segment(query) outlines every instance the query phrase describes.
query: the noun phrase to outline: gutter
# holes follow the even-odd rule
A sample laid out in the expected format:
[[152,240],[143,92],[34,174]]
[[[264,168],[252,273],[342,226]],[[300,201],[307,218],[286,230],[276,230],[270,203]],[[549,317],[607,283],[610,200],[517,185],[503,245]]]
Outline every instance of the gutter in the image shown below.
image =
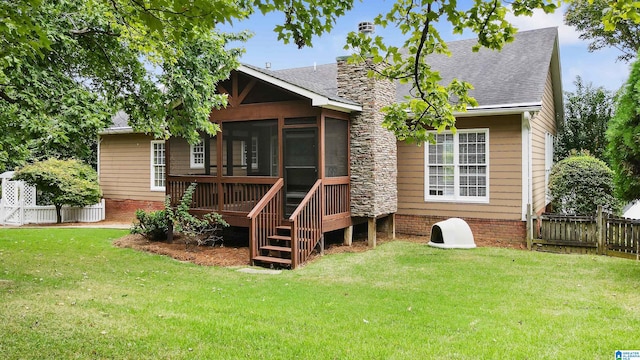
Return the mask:
[[481,116],[496,115],[519,114],[527,112],[539,112],[542,108],[542,102],[535,102],[533,103],[519,103],[498,105],[482,106],[468,108],[466,112],[458,112],[452,113],[456,117],[464,117]]
[[135,133],[132,128],[132,127],[127,126],[125,127],[114,127],[105,129],[102,131],[98,133],[98,135],[102,135],[123,134],[131,134]]

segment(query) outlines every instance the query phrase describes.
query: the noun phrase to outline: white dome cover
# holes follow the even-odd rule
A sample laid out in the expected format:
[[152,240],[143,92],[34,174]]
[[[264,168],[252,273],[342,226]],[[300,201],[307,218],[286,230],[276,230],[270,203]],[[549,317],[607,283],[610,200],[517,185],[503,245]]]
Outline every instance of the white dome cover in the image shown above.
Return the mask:
[[451,218],[437,223],[432,226],[431,233],[431,238],[428,244],[429,246],[441,248],[453,248],[468,249],[476,247],[473,235],[469,226],[465,221],[459,218]]

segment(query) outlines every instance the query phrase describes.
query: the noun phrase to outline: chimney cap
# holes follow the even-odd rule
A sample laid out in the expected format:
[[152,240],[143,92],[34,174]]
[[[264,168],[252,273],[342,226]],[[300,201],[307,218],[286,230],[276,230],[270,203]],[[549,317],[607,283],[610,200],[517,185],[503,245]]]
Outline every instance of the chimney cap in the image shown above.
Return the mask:
[[365,34],[370,34],[374,32],[375,31],[375,27],[373,23],[369,21],[363,21],[358,24],[358,31]]

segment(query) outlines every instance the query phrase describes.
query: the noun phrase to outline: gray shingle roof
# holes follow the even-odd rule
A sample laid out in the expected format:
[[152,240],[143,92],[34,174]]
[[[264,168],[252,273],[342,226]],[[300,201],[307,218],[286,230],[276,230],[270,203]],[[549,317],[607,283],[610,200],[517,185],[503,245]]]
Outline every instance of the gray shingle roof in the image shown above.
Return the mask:
[[[508,44],[500,51],[492,51],[484,48],[474,54],[471,47],[476,43],[475,39],[455,41],[447,43],[452,56],[433,55],[428,58],[429,64],[441,74],[444,84],[450,82],[454,77],[472,84],[475,88],[470,93],[478,102],[480,106],[491,107],[505,105],[538,103],[542,101],[546,80],[554,51],[557,45],[557,28],[553,27],[516,33],[514,42]],[[337,63],[279,70],[274,71],[245,64],[248,68],[323,96],[331,100],[346,104],[359,105],[353,101],[337,96]],[[112,119],[114,124],[109,129],[127,127],[128,115],[120,111]],[[398,84],[396,97],[398,101],[404,101],[406,95],[410,95],[410,86]]]
[[[448,83],[454,78],[471,83],[475,88],[469,93],[478,100],[479,106],[494,106],[511,104],[536,103],[541,101],[553,52],[556,45],[557,27],[519,32],[512,43],[505,45],[502,51],[494,51],[484,48],[474,53],[471,47],[476,43],[475,39],[448,42],[451,58],[444,55],[431,55],[428,60],[430,65],[442,75],[443,83]],[[337,66],[335,63],[317,66],[270,71],[256,68],[255,69],[293,84],[335,99],[337,86]],[[409,95],[410,85],[399,85],[397,91],[397,101],[403,101],[405,95]]]
[[337,101],[349,104],[357,105],[357,103],[345,98],[337,96],[337,68],[335,63],[316,66],[278,70],[274,71],[245,64],[243,65],[257,71],[286,82],[313,92],[326,97],[331,100]]

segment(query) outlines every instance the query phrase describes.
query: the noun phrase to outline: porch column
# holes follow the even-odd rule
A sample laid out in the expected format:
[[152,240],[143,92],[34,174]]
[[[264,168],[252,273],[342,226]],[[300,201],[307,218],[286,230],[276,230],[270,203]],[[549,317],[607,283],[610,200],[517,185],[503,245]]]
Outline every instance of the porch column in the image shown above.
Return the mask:
[[204,145],[204,159],[205,175],[210,175],[211,173],[211,168],[210,147],[210,140],[211,138],[209,134],[205,132],[203,141]]

